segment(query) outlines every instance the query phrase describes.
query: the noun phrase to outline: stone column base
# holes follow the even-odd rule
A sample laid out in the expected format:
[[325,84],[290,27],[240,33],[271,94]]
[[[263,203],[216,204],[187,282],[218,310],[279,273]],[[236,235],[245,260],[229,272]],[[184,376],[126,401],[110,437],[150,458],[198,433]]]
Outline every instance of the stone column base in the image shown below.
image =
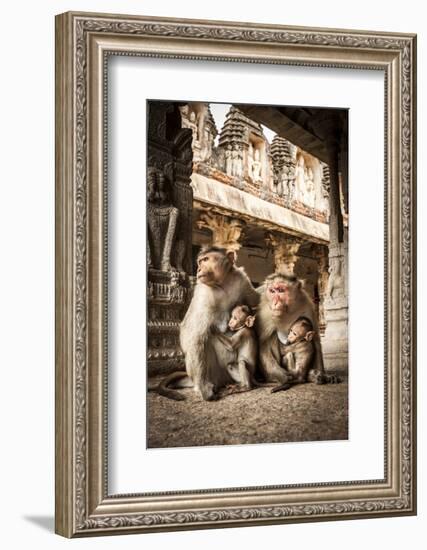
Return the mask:
[[326,370],[331,369],[348,370],[348,307],[345,299],[338,301],[328,301],[325,305],[326,328],[324,337],[322,339],[322,348],[325,366]]
[[179,345],[179,330],[180,322],[183,317],[191,293],[189,277],[184,273],[179,273],[175,271],[165,271],[150,269],[148,275],[148,307],[147,348],[147,364],[148,376],[161,375],[185,368],[184,357]]
[[348,352],[337,352],[335,353],[323,353],[325,372],[332,371],[337,374],[341,373],[346,375],[348,372]]

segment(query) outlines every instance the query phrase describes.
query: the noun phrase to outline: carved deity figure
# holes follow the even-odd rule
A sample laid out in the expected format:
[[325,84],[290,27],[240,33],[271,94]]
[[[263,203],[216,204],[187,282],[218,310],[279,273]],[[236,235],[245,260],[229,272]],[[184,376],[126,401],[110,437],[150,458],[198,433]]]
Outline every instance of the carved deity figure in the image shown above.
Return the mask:
[[338,256],[330,258],[329,275],[327,290],[327,296],[330,300],[334,300],[340,297],[344,297],[344,288],[343,265],[342,267],[343,258]]
[[189,109],[188,105],[182,107],[181,112],[185,115],[182,120],[182,125],[184,128],[188,128],[192,130],[192,137],[193,135],[192,144],[193,148],[198,142],[198,129],[196,117],[196,113]]
[[242,177],[243,175],[243,151],[239,146],[238,151],[238,165],[237,174],[235,174],[239,177]]
[[288,193],[287,197],[289,201],[291,201],[295,200],[295,178],[290,178],[292,179],[288,179]]
[[232,152],[232,148],[231,144],[229,144],[225,152],[225,170],[227,175],[231,176],[232,174],[233,163]]
[[295,172],[295,188],[294,199],[303,202],[303,198],[305,193],[305,184],[306,170],[304,158],[302,154],[299,154],[297,157]]
[[261,170],[260,153],[259,149],[255,149],[254,155],[254,159],[252,164],[252,168],[253,180],[255,181],[259,181],[262,179],[261,174]]
[[212,152],[212,145],[211,134],[208,128],[206,127],[205,126],[204,130],[201,153],[201,160],[204,161],[208,160],[211,156]]
[[234,147],[231,152],[231,175],[238,177],[242,175],[242,157],[240,149],[237,143],[236,145],[235,143]]
[[248,175],[252,180],[253,178],[253,172],[252,168],[254,159],[254,151],[252,143],[250,141],[248,149],[248,159],[247,161]]
[[[172,270],[171,255],[172,246],[175,238],[179,211],[172,203],[168,192],[167,181],[163,172],[153,167],[149,167],[147,175],[147,192],[148,206],[147,210],[148,230],[148,263],[149,267],[166,271]],[[182,271],[182,266],[178,264],[177,268]],[[182,263],[178,259],[177,262]]]
[[290,170],[287,166],[284,166],[281,171],[278,179],[277,188],[277,193],[287,199],[291,200],[290,191],[290,185],[291,181]]
[[329,209],[329,194],[327,190],[325,189],[323,185],[322,184],[321,192],[322,196],[321,201],[320,210],[327,212]]
[[315,204],[315,191],[314,176],[312,168],[308,167],[306,175],[304,203],[313,208]]

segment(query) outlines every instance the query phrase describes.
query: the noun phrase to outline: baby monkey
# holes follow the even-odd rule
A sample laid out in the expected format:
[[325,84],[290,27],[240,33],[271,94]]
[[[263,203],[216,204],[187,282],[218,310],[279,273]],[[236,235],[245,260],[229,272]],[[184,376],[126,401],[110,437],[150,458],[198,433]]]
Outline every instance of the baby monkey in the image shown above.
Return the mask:
[[228,350],[235,353],[235,360],[227,364],[227,370],[231,378],[238,383],[242,390],[248,390],[255,386],[259,385],[254,378],[257,356],[257,344],[253,329],[255,318],[248,306],[244,305],[238,305],[233,308],[228,325],[229,330],[234,333],[229,336],[219,333],[216,334],[217,337]]
[[313,370],[314,347],[313,340],[315,333],[312,322],[307,317],[300,317],[292,325],[288,333],[286,343],[282,343],[279,339],[279,345],[281,360],[281,365],[289,375],[288,381],[272,389],[272,393],[275,392],[288,389],[294,384],[304,383],[308,381],[322,384],[322,376],[318,375],[317,371]]

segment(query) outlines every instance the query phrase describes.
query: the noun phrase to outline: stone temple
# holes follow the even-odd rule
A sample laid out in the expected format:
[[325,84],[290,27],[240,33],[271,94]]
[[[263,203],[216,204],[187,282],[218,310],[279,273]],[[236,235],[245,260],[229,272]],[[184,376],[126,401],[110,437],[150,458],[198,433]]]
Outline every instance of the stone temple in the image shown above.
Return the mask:
[[[148,359],[149,374],[168,372],[184,365],[178,342],[179,325],[191,297],[195,271],[195,259],[202,245],[214,244],[236,252],[238,265],[244,266],[255,287],[261,284],[265,277],[280,267],[298,276],[317,307],[326,368],[348,369],[348,239],[347,110],[249,105],[230,105],[222,128],[217,128],[210,105],[202,102],[178,103],[149,101],[147,194],[148,200]],[[263,127],[267,127],[276,134],[270,144],[265,135]]]

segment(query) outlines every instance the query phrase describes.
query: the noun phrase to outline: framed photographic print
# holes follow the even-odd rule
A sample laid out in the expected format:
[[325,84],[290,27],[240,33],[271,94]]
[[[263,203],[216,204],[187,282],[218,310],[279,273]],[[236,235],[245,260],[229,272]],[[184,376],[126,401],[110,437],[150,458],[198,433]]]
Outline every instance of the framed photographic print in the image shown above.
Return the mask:
[[56,18],[56,532],[67,537],[416,514],[415,347],[415,131],[416,39],[414,35],[68,12]]

